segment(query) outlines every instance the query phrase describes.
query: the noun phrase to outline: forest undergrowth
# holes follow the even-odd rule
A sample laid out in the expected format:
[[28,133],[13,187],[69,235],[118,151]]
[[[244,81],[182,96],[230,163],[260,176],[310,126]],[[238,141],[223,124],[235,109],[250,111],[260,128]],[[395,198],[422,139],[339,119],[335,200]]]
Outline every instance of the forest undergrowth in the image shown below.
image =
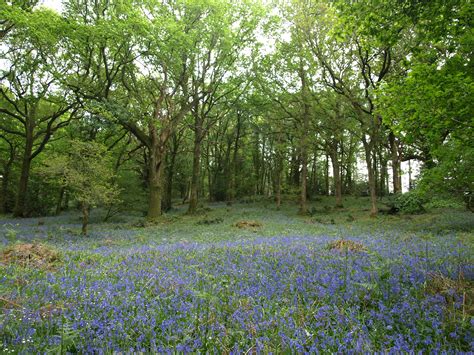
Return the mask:
[[421,215],[387,215],[369,219],[360,207],[362,199],[345,199],[345,208],[333,209],[330,200],[323,199],[312,203],[311,213],[306,216],[295,215],[296,206],[286,203],[277,211],[269,201],[233,204],[210,204],[191,217],[180,206],[151,225],[138,215],[120,214],[108,223],[101,222],[101,211],[92,216],[91,232],[88,237],[81,236],[79,214],[71,212],[57,217],[0,220],[3,242],[0,277],[0,338],[2,353],[61,352],[165,352],[169,351],[246,353],[250,352],[375,351],[473,351],[473,284],[474,272],[472,236],[473,213],[452,209],[437,209]]

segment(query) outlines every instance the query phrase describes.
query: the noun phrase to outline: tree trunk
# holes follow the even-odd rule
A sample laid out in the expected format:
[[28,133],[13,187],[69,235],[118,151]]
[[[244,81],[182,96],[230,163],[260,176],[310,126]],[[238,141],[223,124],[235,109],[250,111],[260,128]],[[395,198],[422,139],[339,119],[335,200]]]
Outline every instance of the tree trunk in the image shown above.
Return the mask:
[[390,145],[392,164],[393,186],[393,192],[396,193],[401,193],[402,191],[401,185],[400,166],[400,158],[398,152],[398,148],[395,136],[392,131],[391,133],[390,131],[389,138]]
[[163,174],[164,166],[165,150],[161,147],[157,146],[153,146],[150,152],[149,163],[149,202],[147,218],[150,220],[154,220],[162,215],[162,205],[163,183]]
[[329,186],[329,158],[326,152],[325,159],[325,192],[328,197],[330,195]]
[[10,156],[4,166],[2,175],[2,185],[0,197],[0,214],[5,214],[8,210],[8,191],[10,179],[11,167],[13,164],[15,157],[15,152],[16,148],[11,144]]
[[196,212],[198,204],[198,190],[200,170],[200,142],[195,141],[193,153],[193,164],[191,181],[190,185],[189,204],[187,213],[192,214]]
[[230,205],[235,198],[236,192],[236,175],[237,165],[239,146],[241,135],[242,126],[241,122],[241,115],[239,112],[237,115],[237,119],[236,134],[233,148],[233,152],[231,165],[230,178],[228,186],[227,197],[227,201]]
[[65,191],[65,186],[61,187],[61,188],[59,193],[57,202],[56,207],[55,215],[59,215],[62,209],[63,204],[63,200]]
[[70,195],[66,190],[65,194],[62,210],[65,211],[63,210],[68,210],[69,206],[69,201]]
[[205,164],[207,173],[207,181],[208,197],[208,201],[211,202],[212,200],[212,194],[214,190],[212,176],[212,171],[210,157],[211,152],[210,148],[210,144],[211,143],[207,142],[206,147],[206,155],[205,153],[206,160]]
[[167,169],[166,190],[165,197],[163,203],[164,204],[162,207],[164,211],[169,211],[172,207],[172,199],[173,185],[174,169],[175,165],[178,146],[177,142],[173,140],[173,150],[172,148],[169,164],[167,164]]
[[225,147],[225,151],[222,163],[222,167],[217,170],[217,181],[218,193],[216,196],[216,201],[227,201],[228,197],[228,193],[229,181],[231,180],[232,172],[232,160],[231,156],[232,150],[232,139],[228,138]]
[[376,186],[375,171],[373,165],[372,150],[369,143],[363,138],[363,142],[367,167],[368,177],[369,192],[370,196],[371,206],[370,216],[373,217],[377,216],[378,211],[377,206],[377,199]]
[[300,182],[300,165],[301,161],[299,156],[298,155],[297,149],[294,149],[292,153],[291,160],[291,164],[290,179],[292,186],[296,187],[299,186]]
[[345,165],[346,172],[345,185],[345,193],[353,194],[354,190],[354,177],[353,179],[354,173],[353,169],[354,165],[354,157],[355,145],[353,142],[354,137],[351,137],[349,144],[349,150],[347,154],[347,157]]
[[[368,169],[368,179],[370,195],[371,207],[371,211],[370,213],[371,217],[375,217],[378,213],[377,202],[376,183],[375,178],[375,173],[372,167],[371,167],[369,168]],[[366,162],[370,164],[370,161]]]
[[191,179],[189,204],[187,213],[192,214],[196,213],[197,208],[198,204],[198,190],[200,178],[200,168],[201,160],[200,162],[201,153],[202,129],[202,121],[196,112],[195,116],[194,139],[193,160],[192,175]]
[[334,189],[335,193],[336,205],[337,208],[341,208],[343,207],[342,200],[342,183],[340,171],[340,165],[338,160],[337,153],[334,149],[330,154],[333,170]]
[[33,144],[34,142],[32,129],[28,129],[26,136],[26,142],[23,157],[17,197],[14,212],[14,217],[26,217],[28,208],[27,203],[27,194],[31,163],[31,159]]
[[255,138],[253,150],[252,154],[254,170],[254,180],[253,195],[255,196],[258,194],[259,190],[259,185],[261,173],[261,166],[260,151],[259,146],[260,148],[260,136],[258,131],[255,131]]
[[277,167],[276,175],[275,180],[275,198],[276,206],[277,210],[279,210],[281,206],[281,171],[280,167]]
[[303,105],[302,125],[301,129],[302,129],[300,138],[301,142],[301,162],[302,166],[301,173],[300,198],[300,205],[299,214],[307,214],[307,184],[308,166],[307,168],[308,160],[308,144],[307,140],[308,138],[310,107],[308,101],[308,91],[306,79],[306,73],[304,69],[303,63],[300,59],[300,68],[301,90]]
[[2,214],[6,213],[8,208],[7,205],[8,197],[7,199],[8,192],[9,176],[9,172],[5,167],[3,171],[2,182],[2,188],[0,196],[0,214]]
[[375,192],[378,197],[380,195],[379,186],[379,178],[378,159],[377,154],[373,148],[372,150],[373,154],[372,155],[372,165],[374,181],[375,188]]
[[309,180],[308,191],[310,196],[318,194],[318,180],[316,176],[316,166],[317,162],[316,162],[318,158],[315,152],[311,159],[311,168],[309,171],[309,175],[308,182]]
[[164,182],[164,187],[165,185],[162,201],[162,208],[163,212],[165,212],[169,211],[172,207],[172,192],[173,170],[170,169],[170,164],[171,163],[167,162],[165,171],[166,175],[166,178]]
[[83,203],[82,202],[81,208],[83,216],[82,221],[82,235],[86,236],[88,232],[89,214],[89,207],[87,204]]
[[277,154],[276,158],[277,160],[276,164],[275,179],[275,198],[276,206],[277,210],[279,210],[281,206],[281,189],[282,181],[283,162],[283,158],[281,152],[279,151],[279,147],[277,147]]
[[262,135],[262,153],[260,157],[261,163],[260,161],[261,171],[261,179],[258,185],[259,186],[259,190],[257,192],[258,195],[264,195],[265,193],[265,182],[267,173],[265,163],[265,158],[266,142],[265,135]]
[[387,173],[387,160],[384,156],[383,152],[383,148],[382,145],[379,149],[379,156],[380,170],[380,174],[379,185],[380,185],[379,189],[380,193],[380,197],[382,197],[386,195],[387,191],[386,178],[388,174]]
[[282,184],[283,164],[284,154],[283,150],[284,144],[281,129],[282,128],[278,128],[278,131],[275,149],[275,158],[276,162],[275,167],[275,197],[276,207],[278,211],[281,206],[281,190]]
[[300,194],[300,204],[299,213],[303,215],[308,213],[307,212],[307,175],[308,171],[307,166],[307,156],[306,152],[304,152],[301,157],[302,163],[301,175]]
[[412,172],[411,161],[409,158],[408,163],[408,167],[409,165],[408,172],[408,190],[411,191],[413,187],[412,184]]

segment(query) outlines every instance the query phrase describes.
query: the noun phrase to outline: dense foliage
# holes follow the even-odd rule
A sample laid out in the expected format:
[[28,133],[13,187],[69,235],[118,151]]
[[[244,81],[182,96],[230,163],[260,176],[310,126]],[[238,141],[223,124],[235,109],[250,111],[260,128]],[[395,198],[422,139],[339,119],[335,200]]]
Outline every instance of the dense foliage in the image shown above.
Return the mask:
[[[3,42],[0,91],[1,211],[21,216],[58,212],[65,195],[43,182],[38,174],[45,162],[63,145],[62,138],[102,143],[113,157],[116,181],[135,191],[132,197],[122,196],[122,200],[140,196],[134,203],[153,220],[171,208],[174,197],[190,202],[188,213],[195,213],[203,199],[230,202],[245,196],[273,195],[279,206],[282,194],[294,194],[300,200],[300,213],[307,213],[307,201],[317,195],[332,194],[340,208],[343,194],[370,195],[372,216],[378,213],[377,197],[401,192],[416,186],[427,201],[438,193],[458,196],[472,210],[473,170],[472,158],[473,10],[468,0],[440,2],[386,1],[370,4],[339,1],[283,1],[278,3],[221,1],[146,1],[126,0],[118,2],[66,0],[57,4],[60,14],[33,2],[5,2],[0,9]],[[402,184],[408,164],[409,183]],[[421,168],[419,180],[412,167]]]
[[470,0],[423,1],[419,0],[344,1],[340,0],[57,0],[53,9],[36,0],[0,0],[0,324],[0,351],[25,353],[186,352],[406,352],[473,351],[472,288],[472,214],[474,210],[473,7]]

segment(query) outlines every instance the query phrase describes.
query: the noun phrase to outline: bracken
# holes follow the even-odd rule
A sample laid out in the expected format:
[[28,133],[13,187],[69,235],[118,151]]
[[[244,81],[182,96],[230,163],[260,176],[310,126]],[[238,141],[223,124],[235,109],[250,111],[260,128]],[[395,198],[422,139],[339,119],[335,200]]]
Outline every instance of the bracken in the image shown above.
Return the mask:
[[60,256],[59,252],[45,245],[37,243],[24,243],[20,244],[16,244],[5,249],[1,253],[0,261],[5,265],[14,264],[24,267],[40,268],[49,270],[55,268],[60,261]]
[[335,249],[345,251],[345,250],[350,251],[357,252],[366,251],[367,249],[365,246],[360,243],[349,240],[339,239],[341,240],[334,241],[330,243],[329,244],[329,249],[333,250]]
[[235,226],[242,229],[245,228],[257,228],[262,227],[262,223],[258,222],[259,221],[248,220],[244,220],[236,223]]

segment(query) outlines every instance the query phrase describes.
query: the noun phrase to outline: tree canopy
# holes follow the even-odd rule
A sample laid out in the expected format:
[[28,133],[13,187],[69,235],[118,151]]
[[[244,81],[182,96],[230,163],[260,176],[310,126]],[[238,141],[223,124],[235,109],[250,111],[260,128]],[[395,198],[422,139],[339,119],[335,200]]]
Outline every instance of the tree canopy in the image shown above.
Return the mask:
[[[120,201],[134,201],[132,207],[145,211],[150,220],[156,219],[176,201],[189,202],[188,213],[196,213],[202,201],[233,201],[254,196],[272,196],[280,207],[283,195],[299,199],[299,213],[308,214],[307,201],[319,195],[335,195],[335,206],[342,207],[344,194],[370,196],[370,212],[374,217],[379,211],[379,197],[414,189],[425,199],[444,192],[464,199],[470,209],[474,178],[473,149],[473,8],[469,0],[434,2],[387,0],[373,3],[317,0],[271,2],[222,0],[147,0],[95,1],[63,0],[60,14],[34,1],[5,1],[0,6],[1,70],[0,98],[1,210],[20,216],[54,213],[74,202],[84,205],[95,204],[77,192],[87,190],[96,202],[107,203],[95,189],[112,179],[121,189]],[[76,178],[64,184],[42,181],[42,169],[57,158],[58,149],[69,141],[67,161],[74,163],[88,151],[95,160],[85,171],[78,167]],[[102,155],[110,156],[111,175],[102,171]],[[411,171],[412,164],[422,169],[416,180]],[[411,178],[408,184],[401,184],[407,172]]]

